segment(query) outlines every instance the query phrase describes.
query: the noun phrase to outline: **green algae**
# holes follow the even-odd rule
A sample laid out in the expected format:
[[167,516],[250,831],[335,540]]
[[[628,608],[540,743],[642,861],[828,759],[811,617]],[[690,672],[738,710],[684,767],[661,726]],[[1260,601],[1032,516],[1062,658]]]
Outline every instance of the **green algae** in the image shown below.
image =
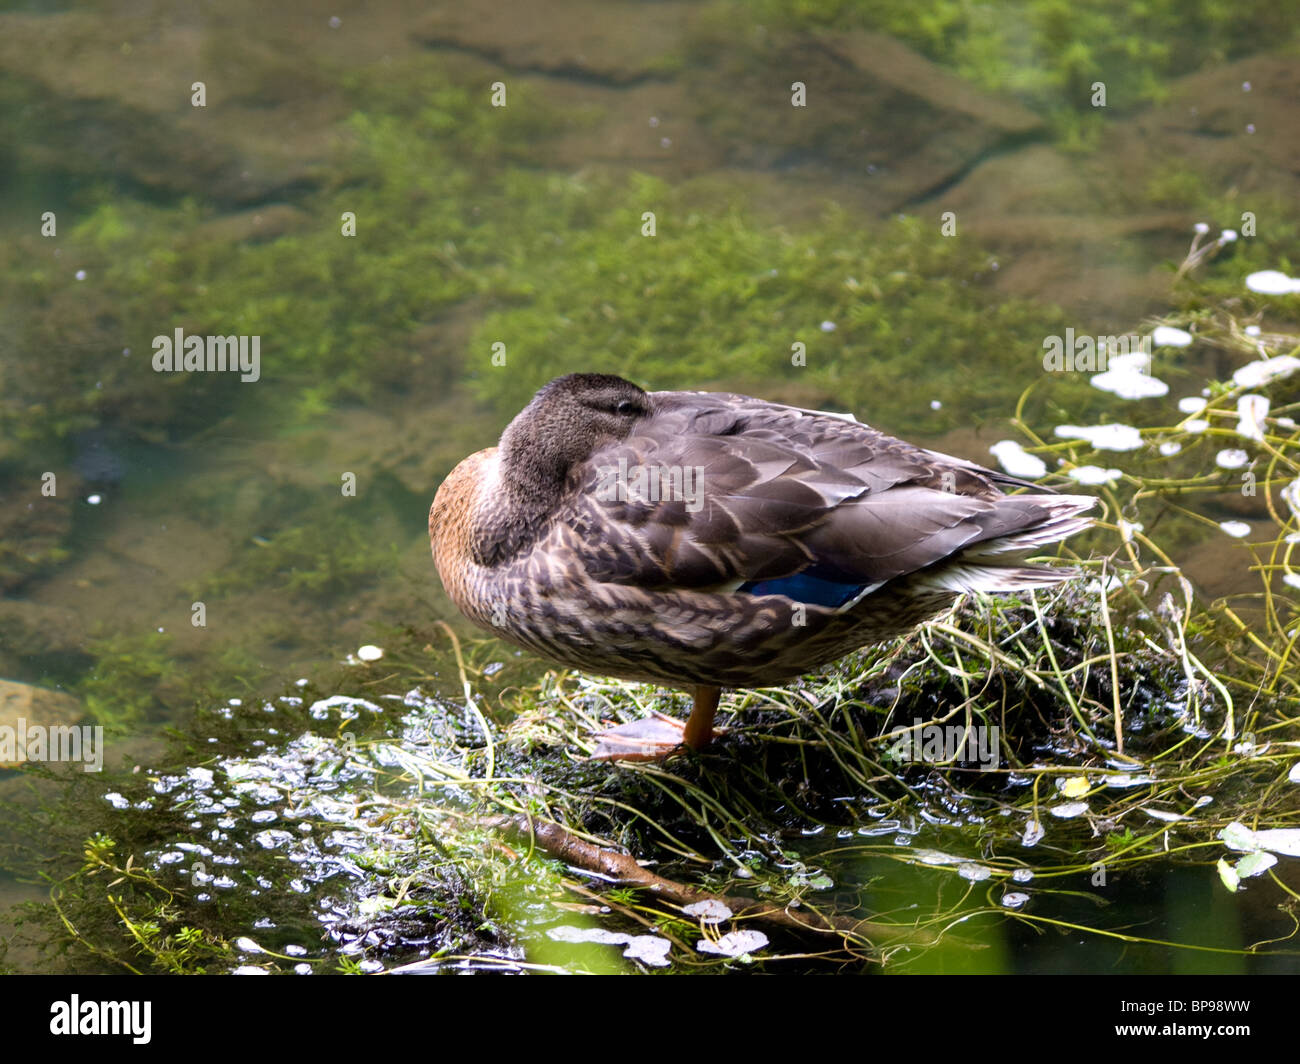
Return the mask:
[[78,690],[90,715],[97,723],[118,729],[139,724],[156,713],[161,705],[156,693],[159,684],[175,667],[170,645],[172,641],[165,633],[149,632],[142,634],[111,633],[89,641],[87,649],[96,661],[80,680]]
[[227,571],[213,575],[202,590],[207,594],[222,595],[232,590],[254,588],[272,583],[289,591],[326,599],[349,594],[378,579],[393,566],[396,560],[396,548],[381,546],[350,520],[317,521],[289,528],[269,538],[251,544]]
[[173,718],[178,706],[189,710],[236,691],[247,692],[260,669],[251,645],[264,631],[263,626],[252,626],[253,639],[224,642],[198,655],[192,650],[180,652],[173,634],[155,629],[111,628],[100,623],[85,639],[80,648],[91,663],[73,677],[60,670],[53,678],[64,682],[80,697],[92,722],[105,727],[109,736],[117,740],[130,731]]
[[[523,258],[515,281],[528,297],[488,315],[474,336],[471,366],[478,392],[502,410],[518,409],[546,379],[579,369],[623,373],[650,387],[701,387],[726,381],[734,389],[774,387],[805,399],[869,413],[885,390],[923,431],[941,431],[954,425],[954,412],[928,412],[935,381],[959,376],[971,388],[970,405],[981,410],[1006,403],[1041,366],[1041,337],[1061,328],[1059,312],[991,296],[991,259],[913,216],[869,226],[832,207],[815,227],[788,231],[730,201],[705,209],[688,194],[647,177],[611,189],[576,181],[552,186],[546,209],[558,234],[549,255]],[[1024,351],[1024,377],[1006,371],[1008,349]],[[643,235],[645,211],[654,213],[654,235]],[[504,362],[493,362],[494,344],[503,344]],[[593,211],[592,203],[613,200],[607,211]]]

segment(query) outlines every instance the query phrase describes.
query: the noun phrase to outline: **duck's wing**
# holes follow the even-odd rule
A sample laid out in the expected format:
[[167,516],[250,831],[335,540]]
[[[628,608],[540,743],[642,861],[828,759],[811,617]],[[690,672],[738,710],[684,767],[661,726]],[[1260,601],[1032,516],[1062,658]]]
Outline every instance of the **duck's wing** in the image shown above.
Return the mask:
[[[603,448],[575,472],[563,521],[592,579],[651,588],[747,589],[762,593],[804,590],[812,601],[840,605],[865,589],[936,564],[972,545],[1017,535],[1034,541],[1033,531],[1084,509],[1075,496],[1004,496],[993,484],[1003,478],[970,463],[924,450],[855,422],[740,396],[708,393],[654,393],[654,410],[625,441]],[[1040,539],[1047,543],[1069,532]]]

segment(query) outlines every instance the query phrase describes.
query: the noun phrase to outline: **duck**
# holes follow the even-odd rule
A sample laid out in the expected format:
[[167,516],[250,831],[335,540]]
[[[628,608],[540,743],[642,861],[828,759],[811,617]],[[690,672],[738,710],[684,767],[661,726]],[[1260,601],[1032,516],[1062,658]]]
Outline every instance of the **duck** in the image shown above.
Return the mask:
[[702,750],[711,742],[722,688],[780,685],[860,648],[892,640],[943,614],[967,593],[1003,593],[1050,586],[1078,574],[1071,567],[1028,563],[1025,557],[1086,528],[1095,497],[1065,494],[903,441],[845,415],[811,410],[728,392],[648,391],[616,375],[576,372],[548,382],[504,429],[498,444],[464,458],[440,484],[429,513],[430,550],[443,587],[458,610],[478,627],[552,662],[578,671],[687,689],[694,701],[686,722],[661,714],[601,732],[592,757],[603,760],[659,761],[680,750]]

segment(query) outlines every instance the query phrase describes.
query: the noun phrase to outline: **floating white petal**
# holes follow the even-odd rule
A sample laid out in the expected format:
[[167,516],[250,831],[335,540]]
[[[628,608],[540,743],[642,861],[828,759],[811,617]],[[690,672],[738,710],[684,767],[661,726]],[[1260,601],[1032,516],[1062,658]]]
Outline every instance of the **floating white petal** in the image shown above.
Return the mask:
[[1288,376],[1300,368],[1300,359],[1290,355],[1282,355],[1246,364],[1235,371],[1233,375],[1234,383],[1242,387],[1258,387],[1276,378]]
[[707,939],[698,941],[696,947],[698,951],[732,957],[738,957],[761,949],[768,945],[769,939],[763,932],[755,930],[737,930],[725,934],[715,942]]
[[665,967],[669,965],[670,940],[654,935],[638,935],[632,937],[623,953],[625,957],[636,960],[653,967]]
[[1247,276],[1245,280],[1246,287],[1251,291],[1262,294],[1278,295],[1296,293],[1300,292],[1300,279],[1296,279],[1276,270],[1257,271]]
[[1195,396],[1181,398],[1178,402],[1178,407],[1181,412],[1187,414],[1197,413],[1204,409],[1207,404],[1207,399]]
[[1281,497],[1291,511],[1293,516],[1300,520],[1300,478],[1297,478],[1280,491]]
[[1239,397],[1237,405],[1238,421],[1237,430],[1239,434],[1255,440],[1264,440],[1264,420],[1267,416],[1270,408],[1270,400],[1266,397],[1254,394],[1250,394]]
[[1103,781],[1108,787],[1127,788],[1147,785],[1155,782],[1155,777],[1142,773],[1135,773],[1129,774],[1117,773],[1103,777]]
[[1229,865],[1225,859],[1220,858],[1217,863],[1216,868],[1221,880],[1229,891],[1234,893],[1238,890],[1240,878],[1234,869]]
[[1255,877],[1262,874],[1277,863],[1277,859],[1273,854],[1266,851],[1258,851],[1249,854],[1236,863],[1235,870],[1241,878]]
[[1119,479],[1123,475],[1121,470],[1112,468],[1106,469],[1093,465],[1079,466],[1069,471],[1068,475],[1080,483],[1090,485],[1099,485],[1113,482]]
[[921,863],[934,866],[959,865],[965,861],[963,857],[932,849],[923,848],[912,851],[912,858]]
[[1268,829],[1256,831],[1255,838],[1259,848],[1275,853],[1290,856],[1300,857],[1300,829],[1292,828],[1285,829]]
[[1149,374],[1151,358],[1141,351],[1127,354],[1114,356],[1109,361],[1107,370],[1091,377],[1091,384],[1101,390],[1110,392],[1126,400],[1165,396],[1169,390],[1169,385]]
[[1127,353],[1116,354],[1109,357],[1107,364],[1108,370],[1117,371],[1122,373],[1129,372],[1149,372],[1152,364],[1151,356],[1140,350]]
[[1291,856],[1300,856],[1300,829],[1293,828],[1283,829],[1270,829],[1255,831],[1238,822],[1233,822],[1219,832],[1219,836],[1230,849],[1247,852],[1264,851]]
[[1099,577],[1088,581],[1086,587],[1089,594],[1100,595],[1104,594],[1109,595],[1110,593],[1123,585],[1121,581],[1112,573],[1107,576],[1104,583]]
[[690,916],[694,916],[705,922],[717,922],[732,917],[732,911],[723,903],[716,899],[707,899],[684,906],[683,913]]
[[1132,523],[1120,517],[1117,523],[1122,538],[1126,543],[1132,540],[1134,533],[1144,531],[1144,525],[1140,523]]
[[1086,439],[1098,450],[1125,451],[1135,450],[1142,446],[1142,439],[1139,431],[1134,427],[1122,424],[1108,424],[1093,426],[1084,426],[1062,425],[1055,428],[1055,434],[1060,437]]
[[997,459],[1002,468],[1008,473],[1014,476],[1033,479],[1044,476],[1047,471],[1046,464],[1039,458],[1026,452],[1018,442],[1010,440],[1002,440],[990,447],[990,451]]
[[582,928],[565,925],[548,929],[547,934],[552,940],[569,943],[597,943],[627,946],[622,955],[654,967],[663,967],[669,964],[670,940],[652,935],[634,935],[597,928]]
[[1218,836],[1230,849],[1247,852],[1258,848],[1255,841],[1255,832],[1239,822],[1234,821],[1220,831]]
[[1243,538],[1251,533],[1251,526],[1245,522],[1237,521],[1226,521],[1220,523],[1219,527],[1227,534],[1235,538]]
[[1215,461],[1219,467],[1227,469],[1234,469],[1244,467],[1250,459],[1246,451],[1238,449],[1226,449],[1218,452]]
[[1193,339],[1191,334],[1181,329],[1163,325],[1155,328],[1152,334],[1152,342],[1156,346],[1184,347],[1190,345]]

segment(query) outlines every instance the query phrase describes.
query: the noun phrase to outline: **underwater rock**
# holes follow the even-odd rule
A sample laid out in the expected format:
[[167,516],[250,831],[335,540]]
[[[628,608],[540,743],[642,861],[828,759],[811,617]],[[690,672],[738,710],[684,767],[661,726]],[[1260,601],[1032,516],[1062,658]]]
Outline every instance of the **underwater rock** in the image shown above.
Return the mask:
[[625,85],[666,73],[682,44],[688,18],[699,6],[682,0],[662,0],[651,5],[623,0],[552,0],[544,5],[519,4],[446,6],[431,13],[414,33],[414,38],[427,46],[453,48],[501,63],[512,69]]
[[18,736],[17,759],[8,759],[5,743],[0,742],[0,750],[6,750],[6,754],[0,754],[0,768],[16,768],[26,761],[21,736],[32,734],[32,730],[71,726],[84,716],[80,702],[74,697],[65,693],[14,681],[0,679],[0,733],[11,734]]
[[83,649],[85,616],[75,610],[24,600],[0,598],[0,672],[16,668],[25,663],[29,669],[33,662],[41,662],[45,659],[59,657],[67,659],[73,667],[83,666],[90,660]]
[[[236,204],[260,201],[275,192],[310,184],[329,155],[334,127],[347,114],[344,105],[305,74],[297,58],[277,53],[271,42],[238,35],[238,47],[226,48],[221,34],[210,29],[77,11],[50,15],[0,14],[0,94],[14,118],[16,136],[10,145],[24,168],[81,175],[100,170],[165,194],[198,196],[219,203]],[[204,106],[195,106],[195,85],[203,82]]]
[[[1092,321],[1124,320],[1165,306],[1170,274],[1162,262],[1173,254],[1170,248],[1184,249],[1193,219],[1187,212],[1141,208],[1128,215],[1097,211],[1114,183],[1113,173],[1089,158],[1074,157],[1054,146],[1034,144],[983,161],[930,205],[934,218],[944,211],[953,211],[964,231],[997,256],[996,288],[1005,295],[1059,302],[1067,298],[1071,307],[1086,308]],[[1136,265],[1114,252],[1117,246],[1135,249],[1150,260]]]
[[[862,32],[772,36],[743,45],[718,40],[716,64],[700,73],[687,73],[701,84],[692,95],[705,110],[698,116],[733,165],[836,177],[849,182],[871,209],[886,213],[930,196],[959,178],[986,155],[1046,135],[1043,120],[1020,105],[980,91],[889,37]],[[795,104],[793,83],[805,85],[804,106]]]
[[258,243],[274,240],[289,233],[300,230],[313,221],[307,212],[287,204],[267,204],[252,209],[225,214],[197,226],[186,239],[197,244],[230,245],[244,243]]
[[[1131,183],[1140,188],[1151,177],[1175,164],[1180,172],[1196,173],[1208,188],[1234,188],[1241,193],[1266,194],[1290,203],[1300,199],[1300,139],[1295,136],[1295,100],[1300,97],[1300,69],[1293,59],[1281,56],[1258,55],[1189,75],[1172,85],[1167,103],[1121,124],[1101,145],[1101,157],[1124,160]],[[1220,225],[1234,224],[1234,218],[1217,219]]]
[[[1042,144],[1033,144],[986,158],[929,204],[935,215],[953,210],[964,230],[998,255],[997,290],[1005,295],[1062,302],[1098,321],[1123,320],[1166,309],[1171,276],[1163,263],[1185,254],[1193,223],[1203,220],[1190,211],[1190,203],[1163,190],[1182,175],[1195,175],[1205,188],[1229,188],[1284,202],[1300,201],[1300,141],[1294,135],[1294,102],[1300,95],[1300,70],[1293,61],[1273,56],[1255,56],[1181,78],[1171,86],[1168,103],[1135,112],[1108,114],[1095,150],[1085,155]],[[1215,218],[1218,225],[1245,224],[1239,217]],[[1122,160],[1124,182],[1115,182],[1116,160]]]

